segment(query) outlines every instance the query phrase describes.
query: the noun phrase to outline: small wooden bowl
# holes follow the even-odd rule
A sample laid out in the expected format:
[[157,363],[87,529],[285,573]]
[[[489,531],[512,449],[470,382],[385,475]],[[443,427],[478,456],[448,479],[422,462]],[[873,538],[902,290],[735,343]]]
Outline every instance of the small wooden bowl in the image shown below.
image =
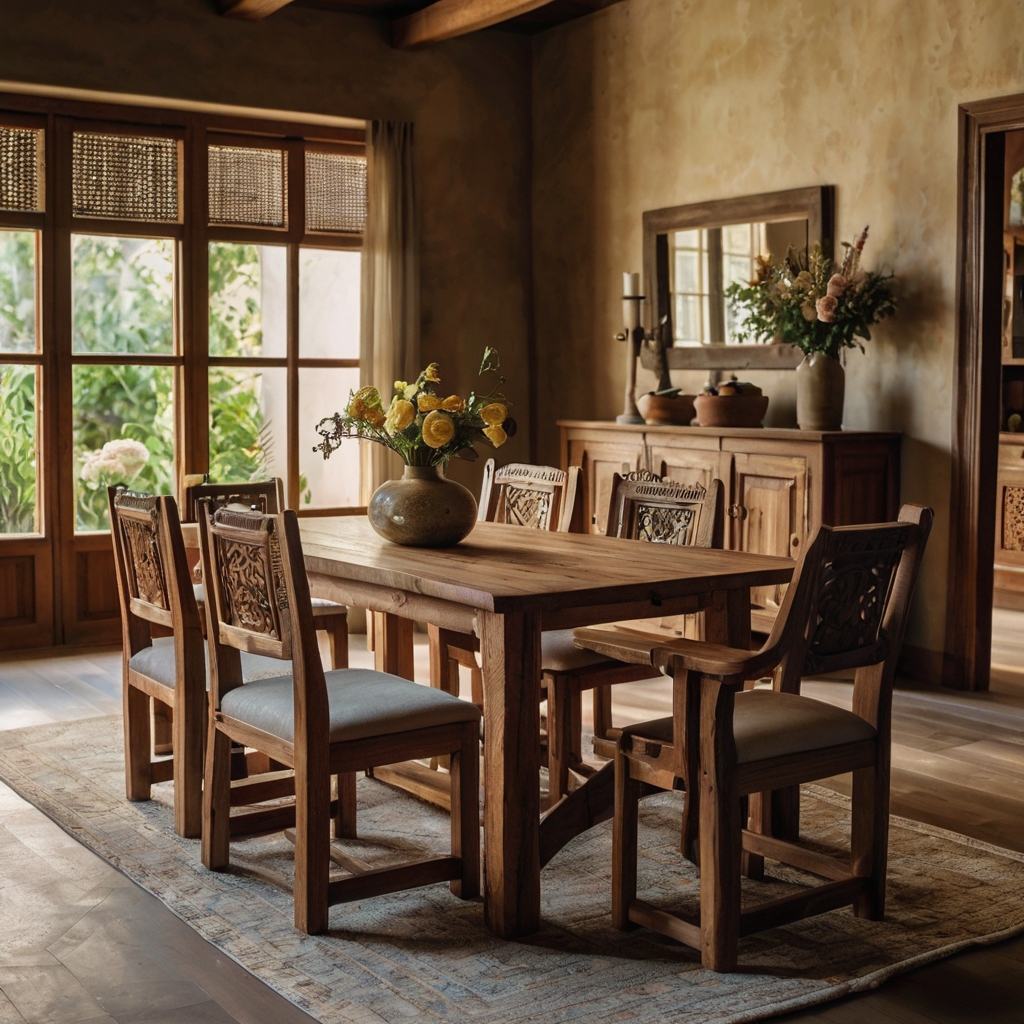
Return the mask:
[[763,395],[733,395],[719,396],[703,394],[695,397],[694,404],[699,425],[705,427],[762,427],[769,401],[768,397]]
[[647,424],[654,425],[689,425],[695,414],[694,403],[694,396],[681,394],[673,397],[659,396],[649,392],[637,399],[637,408]]

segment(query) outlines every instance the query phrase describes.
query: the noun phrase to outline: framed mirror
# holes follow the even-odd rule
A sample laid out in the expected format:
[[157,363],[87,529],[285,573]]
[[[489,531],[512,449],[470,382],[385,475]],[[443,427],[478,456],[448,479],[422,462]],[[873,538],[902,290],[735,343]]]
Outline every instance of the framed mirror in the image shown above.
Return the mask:
[[725,289],[734,281],[749,281],[755,274],[757,256],[771,256],[774,263],[782,259],[790,246],[806,249],[818,241],[831,257],[835,223],[834,186],[817,186],[648,211],[643,214],[644,277],[649,293],[647,304],[650,331],[660,324],[658,335],[665,358],[648,343],[642,346],[642,364],[648,369],[795,369],[803,354],[789,344],[740,344],[737,327],[724,299]]

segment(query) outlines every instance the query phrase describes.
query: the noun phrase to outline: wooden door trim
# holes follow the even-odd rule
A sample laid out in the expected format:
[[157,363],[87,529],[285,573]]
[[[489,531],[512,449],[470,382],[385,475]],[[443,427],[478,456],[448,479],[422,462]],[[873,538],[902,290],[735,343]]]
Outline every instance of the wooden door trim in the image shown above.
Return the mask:
[[[1024,128],[1024,94],[960,105],[959,112],[958,221],[957,354],[955,363],[948,589],[943,685],[972,690],[988,689],[991,654],[992,596],[994,580],[995,513],[1001,335],[1002,248],[986,255],[983,245],[985,231],[997,231],[1001,240],[1003,224],[1002,167],[1003,133]],[[985,205],[985,193],[1000,195],[998,204]]]

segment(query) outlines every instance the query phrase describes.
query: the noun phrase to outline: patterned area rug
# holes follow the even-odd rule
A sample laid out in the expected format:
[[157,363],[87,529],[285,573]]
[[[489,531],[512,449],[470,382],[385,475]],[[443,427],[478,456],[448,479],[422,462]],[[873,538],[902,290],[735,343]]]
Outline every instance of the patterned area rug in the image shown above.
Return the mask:
[[[199,843],[174,836],[168,783],[155,787],[155,800],[142,805],[125,802],[120,719],[109,717],[0,733],[0,777],[78,839],[155,895],[211,942],[303,1009],[323,1022],[561,1022],[566,1021],[739,1022],[805,1007],[876,986],[887,978],[974,944],[994,942],[1024,929],[1024,856],[904,819],[892,820],[887,920],[863,922],[844,909],[741,940],[739,973],[718,976],[701,968],[697,953],[644,930],[621,933],[610,927],[610,822],[571,842],[542,872],[544,930],[525,941],[503,943],[485,930],[482,903],[459,901],[443,884],[332,908],[330,934],[311,938],[293,930],[291,896],[272,882],[291,872],[290,847],[280,836],[234,844],[232,873],[208,873],[199,862]],[[371,863],[447,848],[447,816],[374,780],[359,780],[360,841],[349,844],[350,852]],[[696,909],[697,883],[692,869],[677,852],[680,796],[667,794],[644,801],[641,813],[641,893],[655,905]],[[840,848],[847,838],[849,802],[844,797],[809,786],[803,800],[803,832],[824,848]],[[744,896],[758,902],[810,882],[808,877],[769,862],[770,881],[750,884]]]

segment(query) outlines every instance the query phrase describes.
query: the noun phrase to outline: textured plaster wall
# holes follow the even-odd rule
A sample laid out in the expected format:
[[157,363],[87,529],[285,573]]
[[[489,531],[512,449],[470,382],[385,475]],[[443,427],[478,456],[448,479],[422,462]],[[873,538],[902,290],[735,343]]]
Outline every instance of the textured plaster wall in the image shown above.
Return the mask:
[[[611,338],[619,326],[621,271],[641,268],[641,214],[646,209],[817,184],[837,185],[837,235],[848,240],[867,223],[872,229],[864,263],[898,270],[902,306],[897,320],[878,328],[865,356],[853,351],[847,361],[846,428],[903,431],[902,497],[934,506],[938,512],[908,641],[937,651],[944,647],[955,320],[958,103],[1024,91],[1024,4],[1010,0],[774,0],[770,3],[718,0],[628,0],[586,19],[549,31],[534,42],[534,254],[539,387],[537,410],[541,459],[558,458],[554,421],[561,417],[608,419],[621,409],[625,357]],[[776,423],[794,422],[793,373],[743,374],[766,386]],[[680,375],[679,383],[698,386],[703,375]]]
[[[106,0],[98,4],[75,0],[0,0],[0,79],[368,119],[401,119],[415,122],[421,224],[423,356],[441,361],[445,383],[464,392],[474,386],[483,345],[499,348],[522,431],[506,450],[509,458],[526,459],[528,454],[529,216],[530,47],[528,40],[505,33],[484,33],[411,53],[391,49],[384,20],[288,6],[265,21],[252,23],[219,17],[214,0]],[[452,473],[473,484],[480,468],[456,463]]]

